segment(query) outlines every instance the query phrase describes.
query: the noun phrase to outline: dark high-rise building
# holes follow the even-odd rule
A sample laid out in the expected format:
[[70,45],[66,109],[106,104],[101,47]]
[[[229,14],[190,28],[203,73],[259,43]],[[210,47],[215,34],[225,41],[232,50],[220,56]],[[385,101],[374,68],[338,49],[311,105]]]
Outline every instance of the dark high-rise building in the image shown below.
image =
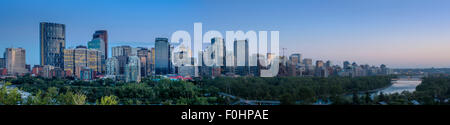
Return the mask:
[[327,62],[326,60],[325,67],[330,68],[328,67],[332,67],[332,63],[329,59]]
[[4,58],[0,58],[0,68],[5,68],[6,66],[6,59]]
[[28,72],[32,71],[31,70],[31,65],[27,64],[26,63],[25,68],[27,71]]
[[46,22],[41,22],[40,25],[40,64],[43,65],[49,65],[62,68],[64,67],[63,61],[63,57],[64,55],[63,51],[65,48],[65,25],[63,24],[52,23]]
[[105,61],[108,57],[108,38],[107,31],[105,30],[97,30],[93,35],[93,40],[97,38],[101,38],[102,39],[104,43],[101,43],[105,45],[101,45],[105,47],[104,48]]
[[156,38],[155,43],[155,63],[155,74],[160,75],[169,74],[170,68],[170,62],[169,58],[170,46],[167,38]]
[[344,60],[343,65],[344,70],[351,69],[350,64],[350,62],[349,61],[345,61]]

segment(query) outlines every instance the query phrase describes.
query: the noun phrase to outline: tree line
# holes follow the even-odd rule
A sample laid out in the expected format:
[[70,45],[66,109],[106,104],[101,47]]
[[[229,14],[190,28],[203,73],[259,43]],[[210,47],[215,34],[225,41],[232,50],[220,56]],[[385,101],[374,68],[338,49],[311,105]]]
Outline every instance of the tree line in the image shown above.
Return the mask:
[[217,87],[220,91],[246,99],[259,100],[280,100],[285,103],[289,103],[300,102],[308,104],[312,103],[320,99],[326,100],[347,94],[358,93],[362,93],[368,91],[386,87],[391,85],[391,78],[394,76],[370,76],[366,77],[331,77],[327,78],[313,77],[272,77],[268,78],[254,77],[239,77],[235,78],[229,77],[221,77],[213,79],[206,79],[201,82],[206,86],[210,86]]
[[64,100],[84,100],[75,102],[85,102],[81,104],[104,104],[101,102],[115,102],[115,104],[124,105],[198,105],[221,104],[221,99],[216,97],[218,89],[210,88],[203,88],[194,84],[195,83],[184,81],[175,81],[167,79],[163,79],[156,81],[152,78],[145,78],[139,83],[131,83],[117,82],[110,79],[104,79],[92,81],[85,81],[61,79],[48,79],[37,77],[24,76],[16,79],[9,79],[5,81],[10,83],[24,91],[32,93],[32,98],[40,101],[21,101],[24,102],[44,102],[42,103],[34,103],[32,104],[45,105],[51,105],[56,104],[67,105],[78,104],[80,103],[69,102]]
[[[418,103],[427,105],[448,104],[448,100],[450,96],[450,77],[428,77],[423,79],[421,84],[417,87],[415,92],[406,92],[391,94],[379,94],[374,96],[369,92],[390,86],[392,76],[343,77],[331,77],[327,78],[311,77],[274,77],[270,78],[250,77],[218,77],[214,79],[205,78],[196,80],[192,82],[163,79],[157,80],[153,77],[145,78],[139,83],[131,83],[117,82],[110,79],[105,79],[93,81],[84,81],[61,79],[48,79],[36,77],[25,76],[14,79],[8,79],[4,81],[5,85],[0,88],[0,105],[12,105],[16,104],[25,105],[84,105],[88,104],[97,105],[201,105],[224,105],[231,104],[234,100],[219,95],[220,92],[230,94],[244,99],[253,100],[274,100],[281,101],[282,104],[312,104],[320,100],[325,102],[329,101],[333,104],[342,105],[376,105],[380,104],[397,105],[409,105]],[[18,89],[31,93],[30,98],[22,98]],[[13,89],[6,89],[7,84],[17,87]]]
[[[12,84],[9,82],[5,82],[0,89],[0,105],[85,105],[89,103],[86,100],[87,96],[81,92],[77,92],[75,93],[71,91],[67,91],[64,93],[60,93],[56,87],[48,87],[45,91],[39,90],[34,94],[24,98],[23,99],[22,95],[17,88],[7,89]],[[109,96],[104,96],[100,98],[100,103],[97,99],[95,105],[118,105],[118,100],[117,96],[111,95]]]

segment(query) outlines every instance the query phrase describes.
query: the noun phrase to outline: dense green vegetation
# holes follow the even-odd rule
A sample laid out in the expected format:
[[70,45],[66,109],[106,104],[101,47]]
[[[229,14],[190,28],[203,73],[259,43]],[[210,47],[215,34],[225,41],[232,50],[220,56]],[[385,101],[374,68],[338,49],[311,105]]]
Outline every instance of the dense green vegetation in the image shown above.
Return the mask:
[[[201,105],[216,104],[220,103],[220,100],[214,96],[213,89],[203,88],[197,86],[190,82],[182,81],[173,81],[166,79],[161,80],[157,82],[150,80],[150,78],[144,80],[140,83],[117,83],[109,79],[103,80],[98,80],[90,82],[59,79],[51,79],[35,78],[27,76],[7,81],[9,82],[25,91],[30,92],[39,97],[40,92],[46,94],[50,92],[42,92],[42,90],[48,90],[51,88],[57,89],[51,91],[52,95],[60,95],[66,93],[80,93],[86,95],[86,103],[89,104],[112,103],[130,105],[138,105],[145,104],[149,105],[154,104],[164,104],[171,105],[169,104],[188,105]],[[117,100],[117,102],[112,102],[104,101],[105,98]],[[57,103],[61,105],[66,103]],[[113,97],[107,97],[109,96],[115,96]]]
[[[7,85],[8,86],[12,84],[9,82],[5,82],[0,89],[0,105],[83,105],[87,104],[86,100],[87,96],[81,93],[73,93],[72,91],[68,91],[65,93],[59,93],[57,88],[55,87],[51,87],[49,88],[45,91],[38,90],[34,95],[29,96],[26,98],[22,98],[21,94],[17,88],[11,89],[7,89]],[[117,105],[117,97],[113,96],[105,96],[101,98],[101,102],[95,104],[104,105]]]
[[422,79],[422,83],[416,87],[416,91],[412,92],[405,92],[386,95],[387,94],[381,94],[375,97],[373,102],[384,102],[385,104],[392,105],[410,105],[415,104],[412,102],[416,102],[416,104],[427,105],[449,105],[450,103],[449,101],[450,97],[450,77],[446,76],[435,76],[431,77],[426,77]]
[[450,102],[448,102],[448,99],[450,99],[450,77],[439,76],[437,77],[432,77],[424,78],[422,82],[423,83],[416,87],[415,95],[417,99],[425,104],[450,104]]
[[354,92],[358,93],[382,88],[391,85],[391,76],[371,76],[369,77],[357,77],[353,78],[349,77],[332,77],[328,78],[308,77],[273,77],[269,78],[251,77],[228,78],[226,77],[204,80],[204,85],[217,87],[220,91],[248,99],[265,100],[281,100],[285,103],[292,103],[295,101],[300,101],[307,104],[314,102],[318,99],[328,100],[328,98],[338,98],[337,96],[348,94],[352,94]]
[[[226,77],[222,77],[211,79],[196,80],[196,82],[176,81],[165,79],[158,81],[153,81],[152,78],[146,78],[140,83],[126,83],[116,82],[109,79],[92,81],[91,82],[61,79],[48,79],[26,76],[15,79],[7,79],[2,83],[11,84],[17,89],[6,89],[5,85],[0,88],[0,105],[12,105],[16,104],[27,105],[84,105],[88,104],[103,105],[211,105],[226,105],[238,101],[219,94],[220,92],[230,94],[242,99],[255,100],[272,100],[279,101],[283,104],[312,104],[320,100],[326,103],[329,101],[333,104],[342,105],[376,105],[380,104],[397,105],[409,105],[417,103],[429,105],[444,104],[449,104],[448,100],[450,96],[450,77],[434,77],[424,78],[422,84],[418,86],[416,91],[412,93],[406,92],[391,94],[385,94],[373,95],[369,92],[391,85],[390,79],[394,76],[346,77],[333,77],[327,78],[305,77],[276,77],[270,78],[248,77],[240,77],[236,78]],[[30,98],[22,99],[17,88],[32,93]]]
[[17,88],[13,89],[7,89],[6,86],[7,86],[11,83],[6,83],[0,87],[0,104],[9,105],[13,105],[17,104],[22,101],[20,93],[19,93]]

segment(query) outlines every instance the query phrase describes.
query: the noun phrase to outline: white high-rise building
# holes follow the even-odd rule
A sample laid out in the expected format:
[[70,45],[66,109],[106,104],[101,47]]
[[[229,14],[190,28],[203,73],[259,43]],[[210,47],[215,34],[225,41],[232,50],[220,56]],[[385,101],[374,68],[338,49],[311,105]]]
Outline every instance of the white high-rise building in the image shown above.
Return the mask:
[[115,79],[116,76],[119,75],[119,62],[117,58],[113,57],[112,58],[108,58],[106,61],[106,76],[107,78],[111,78]]

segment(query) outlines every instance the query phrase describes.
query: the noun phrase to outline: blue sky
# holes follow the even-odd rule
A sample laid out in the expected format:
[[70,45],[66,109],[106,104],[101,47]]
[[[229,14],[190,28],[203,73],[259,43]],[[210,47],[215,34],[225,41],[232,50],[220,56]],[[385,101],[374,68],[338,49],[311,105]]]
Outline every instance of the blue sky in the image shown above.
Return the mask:
[[264,30],[268,31],[275,30],[280,31],[280,46],[287,49],[287,53],[302,53],[304,57],[316,60],[329,60],[340,65],[344,60],[355,61],[360,64],[369,64],[373,65],[386,64],[390,67],[405,68],[450,67],[450,6],[450,1],[446,0],[292,0],[222,0],[162,0],[158,1],[144,0],[0,0],[0,50],[9,47],[21,47],[27,49],[27,64],[39,64],[39,21],[62,23],[66,25],[66,43],[68,47],[87,44],[95,30],[106,29],[109,33],[110,46],[125,45],[144,46],[152,46],[155,37],[168,37],[177,30],[185,30],[193,33],[193,22],[203,22],[203,31],[212,30],[217,30],[223,33],[228,30]]

